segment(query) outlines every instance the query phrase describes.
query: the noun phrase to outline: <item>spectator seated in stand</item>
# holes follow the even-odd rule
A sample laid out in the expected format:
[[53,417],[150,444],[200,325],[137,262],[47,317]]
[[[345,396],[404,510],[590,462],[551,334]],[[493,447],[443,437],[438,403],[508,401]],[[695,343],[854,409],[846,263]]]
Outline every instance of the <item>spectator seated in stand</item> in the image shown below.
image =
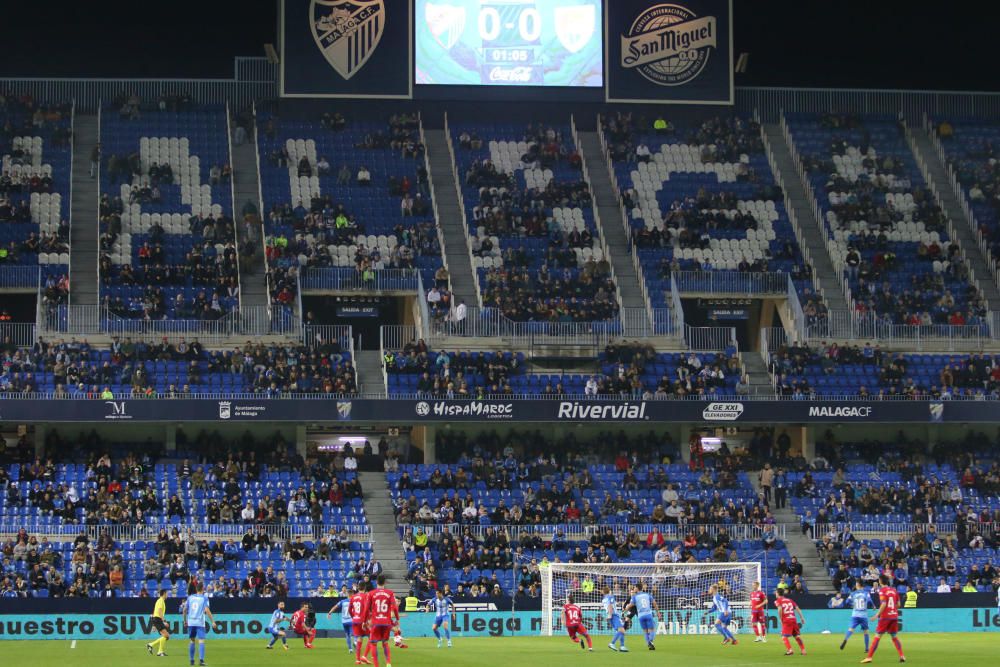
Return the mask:
[[[69,202],[71,175],[71,155],[71,104],[46,105],[35,102],[31,97],[0,94],[0,267],[40,267],[46,293],[46,306],[53,307],[66,303],[66,291],[51,286],[68,283],[69,245]],[[0,273],[0,281],[4,280],[6,274]]]
[[263,128],[259,145],[265,216],[266,249],[272,301],[289,307],[297,295],[299,272],[306,269],[353,269],[362,280],[372,278],[381,269],[415,269],[421,271],[425,285],[433,285],[436,270],[442,266],[441,252],[417,115],[395,114],[385,122],[349,120],[327,113],[318,121],[289,110],[289,117],[261,111],[258,115]]
[[596,321],[614,318],[618,311],[616,289],[611,279],[611,266],[602,249],[594,219],[593,202],[588,183],[583,179],[581,157],[570,136],[570,128],[563,124],[512,125],[453,123],[451,141],[456,144],[456,164],[462,184],[475,270],[478,274],[484,307],[497,309],[503,316],[515,321]]
[[599,359],[600,367],[592,373],[533,373],[523,354],[473,351],[430,351],[423,339],[405,345],[401,351],[388,350],[384,359],[387,372],[389,395],[416,394],[430,397],[481,399],[488,396],[520,395],[610,397],[628,397],[652,400],[689,396],[718,396],[735,395],[735,386],[744,373],[735,349],[720,353],[655,353],[650,347],[627,343],[609,345]]
[[[792,508],[816,526],[818,556],[824,561],[837,589],[852,588],[856,579],[871,586],[881,572],[892,572],[894,585],[917,589],[920,593],[949,592],[971,584],[972,590],[993,593],[1000,584],[996,569],[1000,532],[1000,466],[992,456],[992,443],[983,435],[970,432],[963,442],[938,442],[928,456],[925,443],[900,440],[893,442],[837,443],[830,432],[818,446],[820,454],[831,461],[833,469],[788,473]],[[901,532],[899,526],[912,526]]]
[[[784,272],[790,274],[801,296],[814,295],[812,270],[804,260],[785,209],[782,189],[777,186],[765,153],[759,124],[737,116],[714,117],[688,126],[670,126],[670,132],[658,132],[650,119],[635,114],[618,112],[602,117],[602,129],[611,155],[612,165],[629,220],[634,244],[650,294],[669,295],[671,273],[693,271]],[[816,303],[814,316],[822,320],[826,310]],[[657,297],[654,307],[666,307],[668,296]]]
[[985,326],[985,305],[976,287],[970,281],[968,264],[957,243],[950,242],[947,218],[925,182],[896,117],[838,114],[788,114],[789,131],[823,216],[823,224],[832,242],[835,266],[842,263],[856,313],[883,324],[918,326],[941,325]]
[[116,317],[147,320],[218,320],[239,306],[239,282],[231,184],[229,180],[229,140],[224,107],[200,107],[180,98],[161,98],[155,107],[147,108],[133,95],[106,106],[102,115],[101,223],[100,256],[101,303]]
[[769,368],[775,379],[775,385],[779,394],[803,399],[847,395],[885,399],[928,399],[932,400],[1000,398],[1000,360],[988,355],[885,353],[878,345],[842,346],[834,343],[817,348],[794,344],[782,347],[771,353]]
[[[180,457],[188,445],[207,457],[198,463],[187,458],[155,462],[147,445],[143,454],[128,452],[119,460],[111,457],[99,442],[65,443],[55,432],[48,437],[47,449],[51,455],[31,463],[0,466],[5,492],[0,498],[0,519],[6,525],[24,525],[14,538],[1,544],[0,594],[21,597],[146,597],[165,587],[179,598],[200,582],[211,597],[306,597],[318,588],[337,590],[352,580],[356,564],[372,558],[357,473],[345,472],[342,455],[328,462],[301,459],[280,435],[260,441],[248,434],[237,443],[223,442],[216,434],[200,433],[195,442],[178,441]],[[56,463],[55,451],[69,448],[78,456],[88,450],[85,463]],[[210,524],[219,535],[222,524],[232,527],[228,537],[205,539],[198,535],[202,524]],[[55,534],[76,535],[71,541],[46,537]],[[146,530],[159,526],[156,539],[148,539]],[[77,533],[73,524],[87,524],[91,528]]]
[[250,342],[231,351],[205,350],[197,339],[181,339],[176,345],[164,338],[157,345],[127,338],[123,341],[115,336],[109,349],[96,348],[85,341],[37,342],[30,350],[6,344],[1,357],[4,366],[0,370],[0,396],[12,397],[39,392],[49,394],[54,398],[183,398],[200,394],[249,393],[275,398],[290,394],[351,394],[357,391],[356,375],[350,354],[338,341],[324,341],[312,347],[255,344]]
[[[451,464],[403,466],[387,475],[408,560],[410,586],[418,596],[435,587],[447,587],[462,599],[472,586],[489,590],[498,584],[506,594],[529,595],[540,567],[546,562],[723,562],[759,559],[762,542],[737,536],[758,525],[762,535],[774,520],[732,456],[718,456],[715,467],[693,472],[688,466],[660,464],[659,453],[676,452],[668,437],[660,439],[651,434],[630,441],[605,433],[592,448],[575,441],[567,451],[596,451],[622,445],[631,448],[619,452],[612,464],[590,463],[582,456],[564,458],[551,454],[553,444],[539,434],[513,433],[506,437],[508,443],[540,441],[546,453],[516,455],[511,444],[490,453],[477,445]],[[790,558],[782,540],[774,539],[764,574],[771,585],[783,578],[776,570],[778,562]],[[442,451],[452,451],[462,443],[443,443]],[[511,563],[524,563],[512,576]],[[638,451],[653,457],[646,463]],[[789,585],[794,584],[794,575],[786,575]]]

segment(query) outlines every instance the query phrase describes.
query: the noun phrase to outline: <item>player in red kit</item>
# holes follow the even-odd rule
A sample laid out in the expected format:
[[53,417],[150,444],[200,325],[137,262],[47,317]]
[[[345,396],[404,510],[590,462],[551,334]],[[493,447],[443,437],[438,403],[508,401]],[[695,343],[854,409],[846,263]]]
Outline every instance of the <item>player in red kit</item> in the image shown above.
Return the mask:
[[377,587],[369,593],[368,602],[368,618],[370,626],[369,645],[368,649],[375,667],[379,665],[377,643],[382,645],[387,667],[391,667],[391,652],[389,641],[392,628],[399,622],[399,612],[396,598],[392,591],[385,588],[386,576],[380,573],[377,580]]
[[362,583],[357,592],[349,598],[349,607],[352,620],[352,625],[355,643],[356,665],[365,664],[371,664],[366,655],[368,650],[362,651],[367,634],[368,600],[368,595]]
[[805,623],[804,616],[795,601],[784,596],[785,587],[781,586],[776,591],[775,605],[778,610],[782,625],[782,640],[786,648],[785,655],[793,655],[789,637],[793,637],[798,645],[803,656],[807,653],[800,635],[801,626]]
[[593,652],[592,641],[586,628],[583,623],[583,616],[581,608],[574,603],[573,594],[567,595],[567,602],[563,607],[563,618],[565,626],[570,638],[574,643],[579,642],[581,648]]
[[311,609],[309,603],[303,603],[300,609],[293,613],[291,620],[291,627],[303,640],[305,648],[309,649],[313,649],[313,641],[316,635],[316,630],[308,624],[308,616]]
[[766,642],[766,635],[767,627],[766,618],[767,596],[761,589],[759,582],[754,582],[750,598],[751,617],[751,621],[755,636],[755,642]]
[[884,574],[878,579],[881,585],[877,592],[882,603],[872,620],[878,622],[875,635],[872,641],[868,653],[861,663],[869,663],[873,662],[873,656],[883,635],[888,632],[897,651],[900,663],[906,661],[901,644],[897,636],[899,629],[900,600],[898,592],[891,584],[891,576]]

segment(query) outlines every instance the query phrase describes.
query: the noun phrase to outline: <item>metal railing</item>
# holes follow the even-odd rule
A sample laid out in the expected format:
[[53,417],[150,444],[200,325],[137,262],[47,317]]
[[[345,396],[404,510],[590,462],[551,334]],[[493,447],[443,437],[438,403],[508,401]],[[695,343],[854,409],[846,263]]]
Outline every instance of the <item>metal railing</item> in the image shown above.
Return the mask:
[[300,280],[300,290],[363,292],[419,292],[419,272],[415,269],[373,269],[367,274],[352,267],[335,267],[323,268],[312,267],[301,269]]
[[[733,540],[749,540],[762,539],[766,532],[773,531],[776,539],[783,539],[787,536],[786,524],[758,525],[744,524],[612,523],[592,524],[571,523],[565,524],[531,524],[489,525],[450,523],[446,524],[413,522],[413,527],[420,527],[432,539],[441,536],[446,528],[452,535],[461,536],[467,530],[478,540],[483,540],[491,530],[496,534],[505,534],[510,542],[514,542],[524,533],[531,535],[538,534],[543,540],[550,541],[557,531],[563,531],[562,538],[569,542],[587,541],[595,534],[602,532],[606,528],[610,528],[616,532],[621,530],[627,533],[634,530],[645,541],[648,534],[658,530],[668,542],[681,540],[688,534],[698,535],[703,532],[714,538],[725,530]],[[400,525],[397,530],[402,538],[408,525]]]
[[154,518],[138,525],[107,524],[101,525],[73,525],[31,520],[15,524],[0,524],[0,539],[15,535],[23,527],[38,538],[45,537],[52,541],[69,541],[84,532],[92,543],[105,532],[116,542],[154,541],[162,529],[170,533],[175,527],[185,538],[190,532],[196,539],[213,540],[239,540],[248,530],[256,533],[260,528],[270,537],[275,548],[280,548],[280,543],[295,537],[312,537],[339,533],[341,529],[347,529],[350,541],[371,542],[370,529],[366,524],[218,524],[162,522]]
[[989,340],[989,325],[907,325],[887,323],[873,315],[840,310],[829,311],[825,320],[806,324],[806,338],[814,342],[828,340],[859,340],[877,342],[886,346],[901,345],[917,350],[944,348],[950,351],[981,351]]
[[[469,222],[464,197],[462,182],[458,170],[456,157],[450,129],[448,112],[444,112],[444,133],[449,152],[449,157],[453,180],[457,195],[459,208],[461,213],[463,233],[478,305],[482,309],[483,303],[479,274],[473,259]],[[442,238],[442,253],[445,254],[444,243]]]
[[0,289],[14,289],[39,290],[41,281],[41,267],[36,265],[26,265],[22,266],[0,266]]
[[466,318],[461,323],[445,319],[432,321],[430,336],[434,341],[449,337],[471,337],[502,338],[507,345],[555,344],[582,345],[605,345],[613,338],[639,338],[657,335],[676,335],[675,321],[667,309],[657,309],[653,311],[653,322],[649,317],[649,310],[644,307],[622,308],[617,317],[608,320],[583,322],[563,321],[534,321],[520,322],[511,320],[494,308],[480,308],[470,307]]
[[415,325],[383,325],[380,329],[380,347],[383,354],[387,351],[397,352],[403,349],[408,343],[416,342],[419,338],[419,331]]
[[992,92],[844,89],[768,87],[737,87],[735,91],[736,109],[745,112],[757,111],[764,122],[774,122],[785,112],[801,112],[826,113],[832,109],[867,114],[895,114],[902,111],[907,117],[919,118],[921,113],[943,114],[958,116],[1000,117],[1000,94]]
[[31,347],[34,343],[36,339],[35,333],[36,327],[35,323],[13,322],[0,322],[0,342],[5,342],[9,340],[12,344],[21,347]]
[[800,339],[805,338],[806,318],[800,302],[795,284],[790,275],[788,277],[786,304],[795,332]]
[[215,320],[143,320],[122,318],[110,312],[105,305],[64,305],[43,312],[38,335],[45,336],[78,335],[104,335],[140,338],[165,337],[171,338],[196,337],[204,343],[226,342],[233,336],[255,337],[272,335],[301,336],[301,321],[296,317],[282,315],[283,309],[272,310],[266,306],[254,306],[232,311]]
[[[839,533],[848,528],[859,539],[898,539],[905,535],[907,539],[915,533],[927,533],[931,528],[938,536],[955,535],[957,528],[957,524],[953,522],[941,523],[918,523],[881,521],[876,518],[847,522],[837,522],[814,524],[814,538],[819,539],[828,534]],[[983,526],[989,531],[997,528],[1000,524],[984,523],[970,524],[975,525],[983,532]],[[983,534],[989,535],[990,531]]]
[[709,351],[720,352],[730,347],[738,347],[735,327],[693,327],[685,325],[684,330],[684,336],[688,349],[695,351]]
[[330,341],[336,341],[340,346],[343,351],[351,351],[353,344],[353,333],[351,325],[302,325],[302,340],[303,344],[309,347],[317,346]]
[[722,293],[760,296],[766,294],[786,296],[790,279],[788,274],[781,272],[758,273],[721,270],[710,271],[676,271],[671,274],[680,293]]

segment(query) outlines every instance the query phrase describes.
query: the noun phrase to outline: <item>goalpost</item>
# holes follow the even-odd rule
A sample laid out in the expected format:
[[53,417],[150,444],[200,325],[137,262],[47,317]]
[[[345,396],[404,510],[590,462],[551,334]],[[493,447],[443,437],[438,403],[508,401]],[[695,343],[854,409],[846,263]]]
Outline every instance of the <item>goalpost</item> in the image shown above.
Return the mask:
[[[585,623],[592,632],[611,634],[606,611],[601,603],[605,585],[614,593],[617,608],[622,613],[631,596],[631,587],[638,582],[644,583],[646,591],[652,594],[662,615],[662,622],[658,624],[657,634],[701,634],[714,632],[714,614],[707,612],[712,600],[708,588],[713,585],[723,586],[730,604],[733,618],[729,628],[735,633],[742,627],[749,627],[750,597],[753,582],[761,582],[761,565],[757,562],[731,563],[627,563],[587,564],[553,563],[542,569],[542,605],[541,634],[550,636],[563,629],[562,608],[568,593],[573,593],[575,603],[582,608]],[[636,622],[632,624],[629,634],[641,633]]]

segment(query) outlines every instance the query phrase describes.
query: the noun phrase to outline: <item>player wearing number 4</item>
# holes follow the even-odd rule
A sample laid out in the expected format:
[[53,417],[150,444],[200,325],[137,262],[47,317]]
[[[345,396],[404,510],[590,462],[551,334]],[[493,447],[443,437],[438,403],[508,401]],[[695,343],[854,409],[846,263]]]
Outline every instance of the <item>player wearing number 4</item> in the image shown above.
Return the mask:
[[[607,619],[609,626],[614,632],[612,639],[608,646],[613,651],[627,652],[629,651],[625,644],[625,635],[623,623],[615,602],[615,598],[609,586],[605,586],[602,590],[603,595],[602,604],[607,614]],[[615,645],[620,642],[620,648]]]
[[434,610],[435,618],[432,627],[433,632],[437,640],[437,646],[439,649],[442,645],[441,629],[443,629],[445,638],[447,642],[447,646],[451,649],[452,645],[450,626],[450,616],[454,609],[454,605],[450,597],[445,596],[443,590],[439,588],[436,592],[436,597],[428,603],[428,611]]
[[901,644],[897,637],[899,629],[899,593],[891,584],[891,577],[882,574],[879,579],[881,586],[878,593],[881,600],[881,604],[876,614],[870,620],[878,620],[875,636],[865,658],[860,662],[865,663],[871,663],[883,634],[889,634],[897,651],[900,663],[906,661]]
[[778,610],[782,625],[782,640],[786,648],[785,656],[793,655],[789,637],[793,637],[798,645],[802,655],[806,655],[804,644],[800,636],[800,631],[805,622],[804,616],[795,601],[784,596],[786,587],[782,585],[776,589],[775,605]]
[[736,646],[738,642],[727,626],[731,621],[730,605],[728,600],[718,586],[712,585],[709,589],[709,593],[712,597],[712,603],[709,611],[718,613],[715,623],[716,628],[723,637],[723,645],[730,643]]
[[[585,649],[593,652],[592,641],[586,628],[583,623],[582,609],[574,603],[574,599],[572,594],[568,594],[567,598],[567,602],[563,607],[563,618],[567,632],[574,643],[579,642],[581,649]],[[576,638],[579,634],[580,639]]]

